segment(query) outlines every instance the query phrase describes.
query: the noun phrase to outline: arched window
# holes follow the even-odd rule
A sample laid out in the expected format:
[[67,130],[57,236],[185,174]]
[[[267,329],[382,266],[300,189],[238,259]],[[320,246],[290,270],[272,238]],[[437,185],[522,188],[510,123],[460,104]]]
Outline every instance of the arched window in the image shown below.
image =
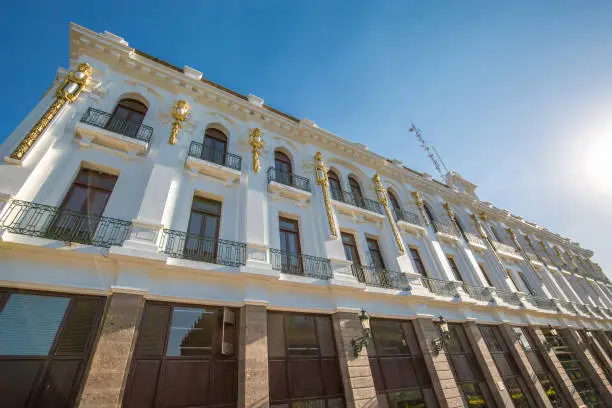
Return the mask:
[[288,185],[292,185],[292,167],[290,158],[286,154],[282,152],[277,150],[274,154],[275,164],[275,181]]
[[494,226],[492,225],[490,225],[490,228],[498,242],[502,243],[504,242],[501,237],[501,236]]
[[106,128],[114,132],[122,134],[131,137],[136,137],[148,109],[146,105],[134,99],[122,99],[116,106],[110,119],[106,124]]
[[205,131],[203,147],[201,155],[202,159],[222,165],[225,163],[225,158],[227,150],[227,136],[220,130],[213,128],[209,128]]
[[329,186],[331,193],[333,199],[338,200],[342,200],[342,191],[339,177],[338,176],[333,170],[329,170],[328,172],[328,176]]
[[467,242],[468,240],[463,227],[457,215],[455,215],[455,224],[456,224],[459,231],[465,241]]
[[402,213],[401,207],[394,193],[390,190],[387,191],[388,195],[391,206],[395,215],[396,219],[403,219],[402,217],[403,211]]
[[428,219],[432,224],[436,221],[432,211],[431,210],[429,205],[425,202],[423,204],[424,209]]
[[354,202],[354,204],[360,207],[364,207],[365,205],[363,195],[360,186],[358,182],[354,177],[350,176],[349,177],[349,184],[352,195]]

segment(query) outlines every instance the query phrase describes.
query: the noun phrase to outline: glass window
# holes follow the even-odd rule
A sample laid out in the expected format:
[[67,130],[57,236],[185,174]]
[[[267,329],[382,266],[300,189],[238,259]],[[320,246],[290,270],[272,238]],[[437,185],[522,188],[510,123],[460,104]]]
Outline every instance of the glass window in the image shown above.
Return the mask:
[[371,258],[372,262],[372,266],[378,269],[386,269],[383,257],[378,244],[377,240],[372,238],[367,238],[366,240]]
[[431,223],[435,222],[436,220],[428,204],[424,202],[423,205],[423,207],[428,218]]
[[328,176],[329,186],[331,193],[333,199],[340,201],[342,201],[342,190],[340,180],[338,176],[334,171],[330,170],[328,172]]
[[201,157],[204,160],[219,164],[224,164],[227,150],[227,136],[221,131],[214,128],[208,128],[205,132]]
[[166,356],[188,356],[210,354],[212,350],[212,338],[216,320],[215,312],[200,308],[175,307],[173,311]]
[[447,255],[447,259],[452,272],[455,280],[463,282],[463,278],[462,278],[454,258]]
[[[308,315],[293,313],[269,312],[267,316],[268,326],[268,343],[270,402],[271,407],[282,408],[296,407],[317,408],[345,408],[343,390],[338,361],[335,350],[331,320],[329,316]],[[278,350],[286,345],[287,352]]]
[[394,211],[396,215],[396,217],[402,212],[401,207],[394,193],[390,190],[388,190],[388,194],[389,200]]
[[344,250],[348,261],[352,261],[354,265],[358,266],[361,265],[359,256],[354,236],[352,234],[342,233],[342,238]]
[[142,103],[133,99],[122,99],[117,105],[112,115],[111,122],[118,119],[121,120],[125,120],[138,123],[138,124],[142,123],[147,111],[147,107]]
[[363,207],[365,205],[363,195],[359,184],[356,179],[352,178],[354,177],[349,177],[349,184],[353,198],[354,202],[357,206]]
[[69,298],[14,293],[10,295],[9,299],[0,313],[0,355],[48,355],[50,351],[69,303]]
[[479,263],[478,265],[486,282],[486,284],[490,287],[494,287],[494,285],[493,285],[483,264]]
[[419,250],[415,248],[410,248],[410,254],[415,266],[416,272],[423,276],[423,277],[427,277],[427,273],[421,258],[420,255]]
[[399,321],[376,319],[371,319],[372,331],[376,347],[377,355],[385,355],[410,354],[410,350]]

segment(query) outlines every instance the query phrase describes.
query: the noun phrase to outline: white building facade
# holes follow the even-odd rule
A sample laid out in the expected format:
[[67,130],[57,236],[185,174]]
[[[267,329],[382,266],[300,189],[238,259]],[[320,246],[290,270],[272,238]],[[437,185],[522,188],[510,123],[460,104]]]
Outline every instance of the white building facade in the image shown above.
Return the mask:
[[243,96],[209,81],[193,67],[178,68],[133,48],[124,38],[71,25],[69,70],[60,69],[52,88],[0,147],[0,360],[0,391],[8,406],[243,407],[485,406],[552,407],[612,407],[612,286],[587,248],[477,198],[475,185],[453,172],[442,183],[320,128],[311,120],[294,118],[270,107],[254,95]]

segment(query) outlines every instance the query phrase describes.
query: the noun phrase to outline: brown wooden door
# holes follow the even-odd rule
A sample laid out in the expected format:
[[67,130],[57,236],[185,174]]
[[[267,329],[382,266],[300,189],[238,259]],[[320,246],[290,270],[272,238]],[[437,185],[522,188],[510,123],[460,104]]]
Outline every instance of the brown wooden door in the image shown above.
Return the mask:
[[304,273],[301,258],[301,251],[299,235],[299,227],[297,221],[282,217],[279,217],[280,248],[281,250],[281,263],[283,272],[298,275],[303,275]]
[[30,292],[0,292],[0,407],[6,408],[71,407],[81,386],[84,372],[100,322],[104,307],[104,299],[96,297],[55,295]]
[[236,341],[237,310],[224,308],[181,305],[153,302],[147,302],[145,306],[125,394],[123,406],[128,408],[205,407],[235,407],[237,399],[237,359],[234,353]]
[[206,130],[204,140],[201,156],[204,160],[223,165],[225,164],[225,159],[227,151],[227,138],[224,133],[217,129],[210,128]]

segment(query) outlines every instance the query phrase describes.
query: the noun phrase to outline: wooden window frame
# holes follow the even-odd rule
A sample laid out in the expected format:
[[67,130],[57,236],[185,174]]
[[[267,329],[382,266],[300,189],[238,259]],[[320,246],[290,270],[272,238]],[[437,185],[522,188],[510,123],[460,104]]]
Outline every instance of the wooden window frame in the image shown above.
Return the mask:
[[[415,247],[409,247],[409,250],[410,256],[417,269],[417,273],[421,274],[420,275],[428,279],[429,275],[426,268],[422,258],[420,249]],[[421,273],[418,269],[419,269],[419,264],[422,269],[422,274]],[[416,252],[416,260],[414,256]]]
[[[373,237],[366,237],[366,241],[368,248],[369,254],[372,259],[373,265],[371,265],[377,269],[387,270],[386,265],[383,254],[381,250],[377,239]],[[373,252],[378,254],[379,259],[381,268],[378,268],[374,259]],[[372,248],[370,244],[374,245],[375,249]]]
[[446,255],[447,260],[450,268],[453,273],[454,277],[457,281],[464,282],[465,282],[462,276],[458,266],[456,262],[455,257],[450,255]]

